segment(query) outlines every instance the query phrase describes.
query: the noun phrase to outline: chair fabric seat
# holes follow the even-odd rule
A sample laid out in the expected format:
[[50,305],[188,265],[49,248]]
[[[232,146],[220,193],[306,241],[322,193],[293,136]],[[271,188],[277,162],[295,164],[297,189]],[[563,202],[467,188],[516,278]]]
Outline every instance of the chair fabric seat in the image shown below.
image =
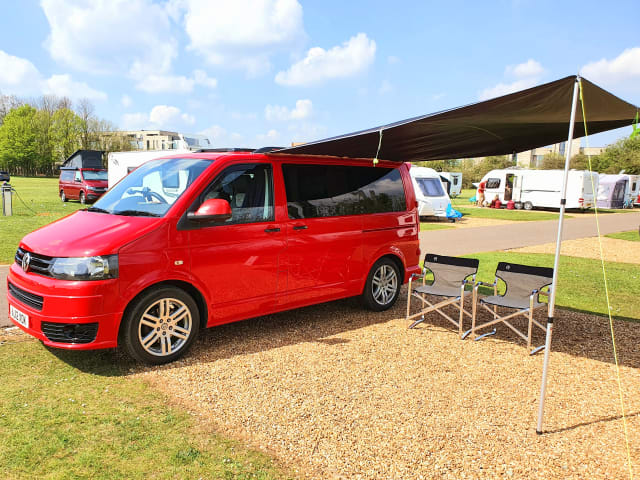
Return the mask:
[[413,288],[413,291],[418,293],[437,296],[450,297],[460,297],[460,287],[456,287],[431,285],[421,285]]
[[[524,309],[528,309],[530,306],[530,302],[528,298],[516,298],[505,296],[501,296],[490,296],[484,297],[479,300],[482,303],[493,305],[502,306],[510,308]],[[546,304],[537,301],[537,294],[535,299],[534,297],[533,307],[536,308],[546,305]]]

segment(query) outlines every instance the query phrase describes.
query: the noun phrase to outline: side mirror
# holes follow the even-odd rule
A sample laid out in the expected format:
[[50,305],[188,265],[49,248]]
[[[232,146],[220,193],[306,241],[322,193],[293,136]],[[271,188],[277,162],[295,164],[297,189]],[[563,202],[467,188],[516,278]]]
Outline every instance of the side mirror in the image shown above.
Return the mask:
[[232,217],[232,211],[229,202],[223,199],[208,199],[201,204],[197,211],[187,213],[187,218],[192,221],[199,222],[224,222]]

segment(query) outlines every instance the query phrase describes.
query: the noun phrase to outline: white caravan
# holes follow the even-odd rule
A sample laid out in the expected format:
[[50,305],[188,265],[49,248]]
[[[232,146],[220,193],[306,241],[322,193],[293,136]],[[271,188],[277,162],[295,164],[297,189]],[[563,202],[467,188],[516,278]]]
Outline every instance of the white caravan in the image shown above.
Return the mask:
[[[532,170],[512,168],[493,170],[487,173],[480,182],[485,182],[485,201],[490,202],[497,194],[503,205],[512,199],[517,209],[523,208],[529,210],[536,208],[560,208],[561,192],[564,170]],[[566,209],[586,209],[594,206],[594,189],[598,190],[599,178],[598,173],[586,171],[570,170],[568,176]]]
[[623,174],[628,178],[627,190],[625,192],[625,206],[629,207],[633,205],[640,205],[640,175]]
[[450,199],[440,177],[440,173],[431,168],[411,166],[410,172],[418,204],[419,217],[424,217],[429,216],[446,217],[446,212]]
[[132,171],[147,161],[166,156],[193,152],[189,149],[172,149],[170,150],[132,151],[124,152],[112,152],[108,154],[108,188],[112,188],[118,182]]
[[439,172],[439,175],[444,179],[443,183],[445,186],[449,197],[455,197],[460,195],[462,187],[462,173],[458,172]]

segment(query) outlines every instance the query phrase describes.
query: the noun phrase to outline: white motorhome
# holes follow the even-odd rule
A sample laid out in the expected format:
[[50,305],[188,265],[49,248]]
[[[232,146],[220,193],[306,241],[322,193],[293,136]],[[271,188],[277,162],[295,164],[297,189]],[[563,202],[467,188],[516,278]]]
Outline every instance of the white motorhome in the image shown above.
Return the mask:
[[462,187],[462,173],[458,172],[439,172],[439,175],[444,179],[443,183],[445,186],[449,197],[455,197],[460,195]]
[[147,161],[157,158],[184,153],[192,153],[191,149],[172,149],[170,150],[132,151],[122,152],[112,152],[108,154],[108,188],[110,188],[131,172]]
[[627,190],[625,192],[625,206],[629,207],[633,205],[636,205],[640,204],[640,175],[623,174],[628,178]]
[[446,192],[446,188],[443,185],[440,173],[431,168],[411,166],[410,171],[410,175],[412,179],[418,205],[419,216],[424,217],[429,216],[446,217],[446,212],[450,199]]
[[[490,202],[497,194],[503,205],[512,199],[517,209],[523,208],[529,210],[536,208],[560,208],[561,191],[564,171],[560,170],[533,170],[510,168],[493,170],[487,173],[480,182],[485,182],[485,201]],[[586,209],[594,206],[594,187],[597,192],[599,180],[598,173],[586,171],[570,170],[568,176],[566,209]]]

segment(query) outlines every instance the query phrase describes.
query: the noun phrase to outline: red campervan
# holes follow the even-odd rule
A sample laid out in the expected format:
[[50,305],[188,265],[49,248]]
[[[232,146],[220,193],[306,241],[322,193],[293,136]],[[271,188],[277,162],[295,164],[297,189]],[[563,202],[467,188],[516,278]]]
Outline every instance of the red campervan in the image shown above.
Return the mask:
[[402,283],[419,270],[418,218],[415,198],[407,165],[382,161],[376,166],[355,161],[238,152],[234,153],[196,153],[149,161],[126,177],[89,208],[73,214],[27,235],[21,242],[7,280],[10,317],[14,323],[49,346],[70,349],[115,348],[119,342],[138,360],[150,363],[165,363],[176,359],[189,348],[201,328],[351,296],[360,295],[365,306],[379,312],[394,305]]

